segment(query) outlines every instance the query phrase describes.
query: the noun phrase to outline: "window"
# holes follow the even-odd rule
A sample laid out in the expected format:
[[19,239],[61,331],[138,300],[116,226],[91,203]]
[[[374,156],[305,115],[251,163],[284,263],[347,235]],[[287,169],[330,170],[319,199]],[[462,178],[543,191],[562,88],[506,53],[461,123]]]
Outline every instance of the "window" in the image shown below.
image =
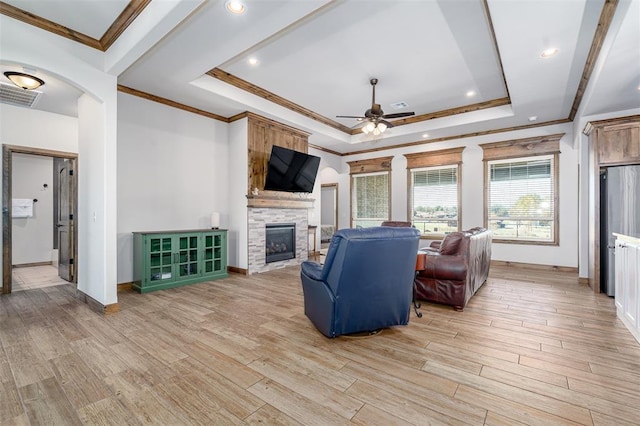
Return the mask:
[[460,186],[460,170],[462,162],[462,153],[465,147],[455,148],[410,154],[406,154],[409,185],[408,192],[408,217],[414,226],[421,231],[422,235],[428,238],[440,237],[444,234],[460,230],[460,211],[461,207]]
[[378,173],[355,175],[352,178],[353,185],[352,214],[352,227],[366,227],[379,226],[384,221],[389,219],[389,181],[390,179],[389,172],[380,172]]
[[410,170],[410,185],[411,221],[416,228],[420,230],[422,234],[445,234],[459,230],[458,212],[459,206],[458,187],[458,165],[453,166],[447,166],[424,168]]
[[357,161],[349,162],[351,177],[351,228],[380,226],[383,221],[389,220],[391,208],[390,204],[391,196],[390,174],[392,157],[383,157]]
[[[482,145],[485,150],[486,182],[485,207],[486,227],[493,231],[494,240],[506,242],[520,242],[546,244],[557,244],[558,205],[557,200],[557,169],[559,140],[562,135],[554,135],[553,137],[542,139],[512,141],[508,148],[500,145],[504,143]],[[533,154],[525,156],[513,156],[523,151]],[[501,149],[503,154],[514,158],[496,158],[501,156]]]

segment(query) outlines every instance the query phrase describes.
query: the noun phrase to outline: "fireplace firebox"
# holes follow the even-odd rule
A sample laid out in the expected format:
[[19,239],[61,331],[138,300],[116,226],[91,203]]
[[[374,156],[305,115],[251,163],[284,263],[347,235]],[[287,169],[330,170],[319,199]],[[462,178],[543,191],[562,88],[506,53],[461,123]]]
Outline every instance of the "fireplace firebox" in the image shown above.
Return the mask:
[[265,241],[266,257],[265,259],[266,263],[270,263],[295,258],[296,249],[295,246],[295,223],[288,223],[284,224],[266,224],[266,237]]

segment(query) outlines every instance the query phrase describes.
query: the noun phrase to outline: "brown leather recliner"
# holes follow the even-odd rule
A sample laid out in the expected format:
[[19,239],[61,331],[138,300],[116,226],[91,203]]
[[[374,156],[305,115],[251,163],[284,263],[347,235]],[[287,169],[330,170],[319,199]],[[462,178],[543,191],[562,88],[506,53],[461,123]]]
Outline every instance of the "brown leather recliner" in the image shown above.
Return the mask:
[[421,249],[419,254],[424,257],[417,262],[425,269],[418,272],[415,283],[417,299],[429,301],[453,306],[455,310],[463,310],[468,301],[485,282],[490,268],[492,232],[483,228],[473,228],[467,231],[450,233],[438,244],[432,244],[429,248]]

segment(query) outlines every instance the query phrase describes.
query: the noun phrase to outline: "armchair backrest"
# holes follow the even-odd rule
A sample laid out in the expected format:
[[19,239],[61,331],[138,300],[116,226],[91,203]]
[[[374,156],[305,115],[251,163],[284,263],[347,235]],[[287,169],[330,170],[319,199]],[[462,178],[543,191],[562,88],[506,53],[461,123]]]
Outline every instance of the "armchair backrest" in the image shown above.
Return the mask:
[[337,302],[335,316],[337,322],[346,321],[353,322],[354,318],[366,318],[371,316],[371,312],[387,311],[391,305],[397,312],[408,320],[411,301],[416,258],[419,244],[419,231],[413,228],[399,227],[376,227],[372,228],[344,229],[335,233],[327,253],[322,272],[322,279],[330,287]]

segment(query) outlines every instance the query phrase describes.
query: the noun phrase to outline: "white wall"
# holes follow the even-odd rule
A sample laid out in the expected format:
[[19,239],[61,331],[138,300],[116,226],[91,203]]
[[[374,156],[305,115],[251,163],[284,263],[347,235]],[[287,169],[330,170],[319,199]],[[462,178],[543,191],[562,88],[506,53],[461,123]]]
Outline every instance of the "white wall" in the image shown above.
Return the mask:
[[[492,258],[496,260],[556,266],[578,267],[578,175],[579,151],[573,147],[572,125],[565,124],[540,128],[433,143],[343,157],[339,182],[339,227],[348,227],[350,211],[350,182],[347,161],[352,161],[375,157],[394,156],[392,163],[392,188],[391,192],[392,220],[408,220],[407,199],[408,193],[407,182],[406,159],[403,154],[430,151],[458,147],[467,147],[463,150],[461,207],[462,229],[483,225],[483,151],[478,144],[561,133],[567,133],[560,141],[559,171],[559,246],[544,246],[494,243],[493,247]],[[422,240],[421,245],[427,245],[428,241]]]
[[118,97],[118,183],[117,187],[118,209],[117,213],[118,221],[118,264],[117,279],[119,283],[133,281],[133,254],[132,231],[142,231],[206,229],[211,228],[210,217],[212,212],[220,212],[222,229],[229,227],[229,173],[227,124],[222,122],[126,94],[120,93]]
[[53,158],[41,156],[13,153],[12,158],[12,198],[37,200],[33,205],[33,217],[27,218],[12,218],[12,261],[13,265],[50,262],[52,258],[53,240]]
[[[86,93],[79,99],[78,118],[78,149],[79,155],[78,202],[78,289],[105,306],[117,302],[116,283],[116,184],[117,78],[103,71],[104,53],[97,50],[33,27],[20,21],[0,15],[0,38],[2,42],[0,62],[24,65],[43,70],[71,83]],[[98,220],[91,222],[95,211]],[[38,122],[30,122],[29,126],[37,126]]]
[[229,198],[228,217],[229,223],[228,250],[228,265],[248,270],[248,211],[247,207],[248,157],[248,118],[229,123],[228,137],[229,141],[228,158],[229,169],[227,183],[229,190]]
[[0,142],[4,144],[76,153],[78,152],[78,118],[15,106],[0,103]]

